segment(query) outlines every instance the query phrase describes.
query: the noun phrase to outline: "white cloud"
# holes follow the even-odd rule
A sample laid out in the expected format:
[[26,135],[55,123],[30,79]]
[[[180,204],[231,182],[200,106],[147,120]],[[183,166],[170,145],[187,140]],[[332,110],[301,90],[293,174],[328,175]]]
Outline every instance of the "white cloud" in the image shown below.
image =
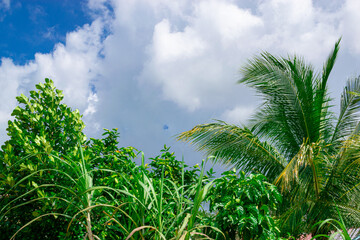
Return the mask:
[[101,20],[96,20],[90,25],[87,24],[80,28],[67,34],[65,44],[58,43],[52,52],[45,54],[39,53],[35,54],[35,59],[30,61],[24,65],[15,65],[11,59],[2,59],[0,67],[0,86],[2,90],[0,108],[0,125],[5,131],[7,122],[12,110],[16,105],[15,97],[21,93],[28,94],[29,89],[33,89],[36,83],[43,82],[45,78],[51,78],[58,89],[64,90],[65,97],[65,101],[68,105],[86,112],[85,120],[95,113],[97,100],[91,89],[91,85],[95,85],[97,79],[101,73],[100,65],[101,59],[100,54],[103,46],[101,40],[103,28],[103,24]]
[[96,93],[91,93],[87,100],[88,105],[84,112],[84,116],[86,117],[86,116],[94,114],[96,111],[96,103],[98,102],[98,98]]
[[360,30],[358,26],[358,23],[360,23],[360,17],[359,13],[360,7],[360,1],[356,0],[347,0],[342,9],[343,13],[341,21],[341,25],[343,36],[343,41],[347,43],[348,44],[350,49],[353,54],[359,54],[360,52],[360,44],[359,46],[360,38]]
[[249,36],[257,36],[257,31],[261,30],[264,24],[261,18],[258,17],[251,13],[250,9],[243,9],[234,4],[229,1],[217,0],[212,0],[208,1],[199,1],[199,3],[194,6],[193,16],[191,17],[192,21],[190,23],[196,32],[203,36],[210,42],[220,43],[226,47],[237,48],[237,44],[244,38],[248,39]]
[[158,20],[159,18],[170,17],[187,17],[187,12],[192,5],[193,1],[189,0],[174,1],[172,0],[134,0],[130,1],[126,0],[113,0],[112,4],[115,10],[116,20],[118,24],[124,27],[132,29],[134,31],[149,23],[149,22],[143,20],[150,20],[150,23],[155,19]]
[[[15,65],[11,59],[6,58],[2,58],[0,68],[0,87],[1,91],[0,98],[0,124],[5,124],[10,119],[10,115],[12,111],[16,105],[16,101],[15,97],[17,96],[19,90],[22,86],[23,82],[29,81],[28,77],[37,67],[33,64],[29,64],[26,66],[19,66]],[[23,81],[19,81],[20,78]]]
[[[182,14],[177,14],[181,19],[172,20],[168,17],[161,19],[154,27],[152,42],[148,47],[148,60],[145,64],[141,80],[151,82],[162,89],[163,98],[174,102],[190,111],[206,108],[217,108],[222,105],[226,105],[229,98],[234,98],[235,101],[247,102],[249,95],[245,92],[245,88],[234,91],[236,81],[239,77],[238,72],[239,67],[250,57],[262,50],[281,55],[292,54],[303,56],[321,70],[321,66],[337,39],[349,30],[354,32],[353,36],[344,35],[343,45],[360,51],[357,43],[360,36],[360,32],[355,29],[360,20],[358,14],[355,14],[359,2],[355,0],[348,0],[345,6],[331,11],[320,6],[315,6],[311,0],[279,0],[259,1],[254,9],[241,8],[235,1],[218,0],[194,1],[190,12],[187,8]],[[223,98],[219,98],[218,94],[222,94]]]
[[339,18],[341,15],[340,9],[336,12],[330,12],[314,6],[312,0],[295,0],[291,1],[283,0],[273,0],[269,1],[263,1],[258,7],[262,18],[266,24],[265,27],[265,32],[260,41],[258,47],[261,48],[271,49],[280,53],[283,55],[288,53],[291,54],[295,53],[304,56],[307,60],[318,64],[322,63],[336,40],[341,36],[341,32],[339,28]]
[[245,125],[250,118],[253,113],[255,108],[250,106],[237,106],[232,109],[228,110],[226,110],[221,116],[221,120],[222,120],[228,123],[240,125],[240,124]]
[[150,59],[146,64],[141,79],[145,81],[152,81],[162,87],[164,98],[171,100],[191,111],[204,107],[218,106],[227,101],[224,97],[233,87],[237,78],[236,73],[243,55],[249,55],[248,48],[242,48],[245,44],[253,41],[257,36],[255,29],[262,28],[263,22],[248,10],[239,9],[236,5],[222,1],[200,1],[195,4],[192,15],[188,16],[188,22],[182,31],[175,31],[179,27],[170,25],[168,18],[155,25],[152,42],[149,47]]
[[99,54],[102,48],[101,36],[102,30],[102,25],[100,21],[95,21],[90,25],[86,25],[66,35],[66,44],[64,45],[60,43],[56,45],[53,52],[48,54],[36,54],[34,62],[37,66],[36,77],[40,82],[46,77],[52,78],[59,89],[63,89],[67,101],[74,103],[77,108],[85,109],[87,104],[87,99],[90,93],[90,84],[98,77],[101,58],[99,58]]
[[[169,124],[174,134],[190,128],[194,125],[218,117],[222,120],[237,124],[246,122],[255,104],[253,94],[249,89],[235,83],[239,78],[239,68],[249,58],[263,50],[284,56],[295,52],[320,67],[338,37],[343,36],[341,55],[345,56],[351,52],[354,59],[359,61],[359,49],[360,33],[356,26],[360,20],[356,10],[360,8],[358,0],[347,0],[344,4],[339,0],[333,0],[331,6],[324,7],[317,1],[305,0],[262,0],[254,1],[216,0],[181,1],[165,0],[88,0],[88,7],[94,21],[68,33],[64,44],[56,44],[52,52],[36,54],[33,60],[24,65],[16,65],[9,59],[3,59],[0,67],[1,87],[6,91],[0,98],[0,124],[4,124],[16,103],[14,98],[20,92],[25,92],[46,77],[52,78],[58,88],[64,90],[67,104],[83,112],[88,126],[96,131],[100,126],[106,128],[119,127],[122,135],[122,140],[141,145],[140,149],[146,146],[162,145],[168,138],[162,129],[163,124]],[[337,82],[338,88],[332,90],[336,93],[340,92],[346,77]],[[91,90],[91,85],[96,85],[96,93]],[[113,7],[113,13],[107,6]],[[323,5],[329,2],[322,0]]]
[[179,32],[171,33],[170,28],[169,21],[165,19],[159,23],[155,27],[153,41],[153,49],[154,59],[158,64],[185,59],[193,58],[198,56],[206,50],[206,44],[197,34],[192,28],[186,28],[183,32]]

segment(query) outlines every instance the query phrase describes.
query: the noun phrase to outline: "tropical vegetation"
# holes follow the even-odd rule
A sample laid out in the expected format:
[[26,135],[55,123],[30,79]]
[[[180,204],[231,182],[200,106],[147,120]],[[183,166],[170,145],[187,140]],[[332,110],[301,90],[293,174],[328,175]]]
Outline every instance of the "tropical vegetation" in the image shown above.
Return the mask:
[[305,233],[320,231],[327,233],[332,229],[330,224],[315,229],[311,227],[318,222],[329,218],[338,219],[337,206],[348,228],[359,228],[360,220],[359,196],[360,192],[360,138],[359,134],[360,126],[359,121],[360,97],[356,93],[360,92],[360,77],[349,79],[341,96],[340,107],[338,117],[334,112],[328,90],[328,81],[339,50],[340,39],[335,45],[324,65],[321,73],[317,73],[311,64],[306,63],[303,59],[296,56],[287,58],[277,57],[266,51],[250,60],[241,70],[242,76],[239,82],[256,90],[258,95],[262,97],[263,103],[249,121],[249,126],[239,126],[219,121],[213,123],[197,125],[192,129],[179,135],[177,139],[193,143],[199,151],[204,151],[209,155],[215,156],[214,161],[224,164],[236,166],[247,174],[256,173],[261,173],[272,183],[277,186],[283,197],[282,206],[277,208],[274,216],[279,220],[281,232],[299,236]]
[[[224,188],[225,176],[215,180],[213,168],[205,172],[204,163],[190,167],[185,164],[184,160],[179,161],[165,144],[159,155],[149,159],[147,164],[144,154],[132,147],[119,147],[117,129],[104,129],[103,139],[92,138],[88,140],[83,132],[85,126],[78,111],[71,108],[62,103],[64,96],[61,91],[55,88],[53,81],[46,79],[44,83],[36,84],[36,91],[31,91],[28,98],[23,93],[17,99],[19,104],[13,111],[14,120],[9,120],[7,132],[10,138],[3,144],[0,154],[0,239],[196,239],[231,239],[232,233],[226,228],[224,220],[212,221],[212,215],[216,215],[221,206],[227,205],[218,196],[219,190]],[[261,187],[256,191],[244,191],[247,197],[238,197],[249,206],[243,211],[234,214],[234,219],[250,217],[254,222],[244,224],[244,229],[255,236],[261,234],[276,239],[280,233],[270,231],[277,226],[272,219],[271,212],[281,197],[273,185],[266,183],[262,174],[246,177],[243,173],[240,178],[232,171],[233,189],[226,201],[230,201],[238,186],[242,184],[249,185],[252,180]],[[256,227],[257,223],[263,223],[265,231]],[[211,205],[210,209],[205,207],[207,201]],[[262,201],[266,194],[268,200]],[[237,233],[242,234],[241,227]],[[253,198],[250,202],[245,198]]]

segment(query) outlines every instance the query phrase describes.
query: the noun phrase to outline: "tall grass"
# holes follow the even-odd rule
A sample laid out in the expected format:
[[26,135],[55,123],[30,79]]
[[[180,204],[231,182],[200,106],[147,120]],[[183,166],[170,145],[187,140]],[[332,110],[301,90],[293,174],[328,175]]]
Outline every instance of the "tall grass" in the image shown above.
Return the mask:
[[[201,204],[213,182],[209,182],[204,185],[203,181],[204,171],[204,162],[203,160],[198,181],[194,186],[186,186],[184,183],[184,166],[182,169],[182,177],[180,187],[174,182],[164,177],[164,167],[162,170],[161,178],[157,180],[149,178],[145,171],[141,171],[142,178],[137,178],[136,183],[131,186],[139,189],[139,195],[135,198],[142,203],[138,206],[146,206],[146,209],[141,208],[136,210],[139,212],[134,215],[142,219],[152,216],[150,221],[133,229],[126,239],[129,239],[137,233],[142,233],[142,237],[146,237],[146,239],[172,239],[176,240],[183,239],[188,239],[193,235],[201,235],[208,239],[212,239],[199,231],[203,228],[208,227],[198,223],[198,213],[201,208]],[[144,169],[144,160],[142,157],[142,169]],[[194,200],[189,199],[191,196],[195,196]],[[221,231],[213,227],[215,231]],[[146,228],[147,232],[144,231]]]
[[[21,231],[40,220],[51,216],[56,217],[63,217],[68,223],[65,238],[70,236],[71,229],[75,222],[79,223],[83,229],[82,238],[91,240],[100,239],[100,236],[94,233],[94,226],[99,226],[99,219],[106,219],[104,228],[111,226],[118,234],[118,239],[147,239],[162,240],[166,239],[183,240],[188,240],[197,235],[207,239],[212,239],[203,233],[202,229],[207,228],[220,232],[220,230],[214,227],[201,225],[199,218],[199,211],[207,193],[212,186],[213,182],[204,183],[204,161],[202,162],[200,174],[197,183],[191,186],[184,185],[184,162],[182,162],[182,174],[181,184],[176,183],[164,176],[164,167],[163,167],[160,179],[150,178],[145,165],[144,155],[142,155],[142,164],[131,169],[126,173],[108,169],[98,169],[94,167],[97,158],[90,159],[84,157],[83,148],[79,143],[77,155],[71,156],[62,156],[50,155],[58,164],[59,168],[40,169],[28,175],[15,184],[9,191],[16,189],[19,185],[35,177],[42,177],[47,173],[55,173],[63,179],[61,182],[51,182],[39,185],[33,182],[33,188],[24,194],[4,205],[0,210],[0,221],[4,219],[9,211],[37,201],[61,205],[61,211],[48,211],[36,217],[21,227],[13,234],[12,239],[18,236]],[[116,174],[118,182],[123,183],[118,188],[97,185],[93,175],[97,172]],[[38,196],[28,201],[22,202],[25,196],[30,196],[34,194]],[[103,210],[101,217],[93,211],[99,208]],[[51,196],[46,193],[57,189],[56,194]]]
[[[20,184],[24,183],[29,179],[35,177],[43,177],[45,173],[49,173],[54,172],[61,176],[64,180],[60,183],[49,183],[38,185],[33,181],[34,188],[19,196],[3,206],[0,210],[0,221],[4,220],[8,212],[12,210],[37,201],[55,203],[60,205],[64,205],[63,212],[48,212],[36,217],[18,229],[11,239],[13,239],[23,230],[28,226],[45,217],[53,216],[67,218],[69,221],[68,228],[64,231],[68,232],[73,222],[77,221],[85,228],[84,239],[94,240],[101,238],[93,233],[92,212],[94,208],[106,208],[118,210],[120,203],[115,196],[120,194],[125,195],[130,195],[125,191],[107,186],[94,186],[93,175],[95,171],[111,172],[115,172],[110,169],[94,169],[91,163],[97,159],[85,160],[83,153],[83,148],[79,145],[77,155],[70,157],[65,156],[61,157],[49,154],[59,165],[62,170],[54,168],[48,169],[40,169],[28,175],[15,184],[8,192],[10,192],[17,188]],[[108,204],[98,203],[99,197],[95,195],[95,192],[105,193],[113,200]],[[24,197],[28,196],[37,192],[38,197],[25,202],[21,202]],[[46,191],[52,191],[57,188],[57,193],[54,197],[46,195]]]

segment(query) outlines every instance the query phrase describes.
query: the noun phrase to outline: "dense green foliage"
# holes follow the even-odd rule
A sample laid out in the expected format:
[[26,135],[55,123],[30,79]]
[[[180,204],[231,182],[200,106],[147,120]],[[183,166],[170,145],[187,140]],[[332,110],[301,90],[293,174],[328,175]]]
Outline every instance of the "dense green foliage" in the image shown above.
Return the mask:
[[[329,76],[334,65],[339,48],[340,39],[336,44],[325,63],[321,74],[315,72],[312,66],[297,56],[287,58],[277,57],[265,52],[249,61],[242,69],[243,76],[239,82],[255,89],[264,101],[251,119],[248,127],[241,127],[220,121],[213,123],[199,125],[190,130],[179,135],[179,139],[194,143],[199,150],[204,150],[207,154],[215,156],[216,161],[226,164],[231,164],[247,173],[263,173],[269,181],[278,186],[283,196],[283,208],[278,208],[276,215],[280,221],[283,234],[289,233],[298,236],[302,234],[317,231],[311,227],[318,221],[337,217],[336,205],[338,206],[347,226],[354,228],[360,227],[360,210],[358,202],[360,191],[360,141],[359,130],[360,96],[353,93],[360,93],[360,78],[353,78],[348,80],[341,97],[339,116],[332,112],[327,88]],[[331,226],[327,225],[320,230],[326,232],[330,230]]]
[[[152,168],[150,174],[151,178],[159,178],[161,177],[163,166],[164,168],[164,177],[178,184],[181,184],[182,176],[182,169],[189,166],[177,160],[175,154],[170,152],[170,148],[165,145],[161,151],[161,155],[157,156],[154,158],[150,158],[151,161],[149,165]],[[196,165],[191,169],[186,169],[184,172],[184,184],[189,186],[193,184],[197,181],[197,176],[200,170],[198,165]]]
[[[116,129],[104,129],[103,139],[87,139],[82,131],[85,126],[78,111],[73,111],[61,102],[63,98],[62,92],[56,89],[51,80],[46,79],[45,83],[36,85],[37,91],[30,91],[30,99],[23,95],[17,98],[19,104],[13,112],[14,120],[9,122],[8,132],[10,139],[5,142],[0,153],[0,225],[1,239],[184,239],[199,239],[213,235],[218,239],[229,239],[229,230],[217,216],[210,220],[213,215],[219,216],[219,210],[225,203],[215,194],[230,178],[234,179],[229,196],[245,191],[248,197],[255,200],[249,206],[245,199],[241,198],[244,208],[260,209],[259,215],[246,211],[239,217],[243,219],[256,217],[261,226],[256,232],[248,223],[244,228],[238,228],[238,234],[251,228],[251,233],[258,237],[266,231],[275,236],[277,232],[270,215],[271,209],[275,209],[276,201],[259,196],[257,191],[247,191],[248,185],[252,185],[263,194],[275,192],[274,186],[267,184],[261,176],[251,176],[247,178],[240,174],[241,181],[249,184],[240,184],[235,174],[228,174],[214,182],[214,173],[212,169],[205,173],[204,165],[189,167],[182,161],[177,160],[175,154],[170,152],[170,148],[165,146],[156,157],[150,158],[150,163],[146,165],[144,155],[139,155],[139,151],[132,147],[118,147],[119,134]],[[202,207],[205,201],[210,201],[210,209],[206,210]],[[134,163],[137,157],[141,158],[141,165]],[[234,222],[234,226],[240,226]]]
[[277,209],[277,205],[282,202],[280,193],[276,190],[275,186],[265,182],[265,177],[260,174],[245,176],[244,171],[237,174],[235,169],[224,172],[222,177],[214,181],[215,187],[212,188],[209,195],[210,209],[211,212],[217,212],[212,220],[214,225],[223,231],[226,235],[228,239],[236,239],[236,235],[244,239],[255,239],[270,240],[278,239],[280,231],[278,230],[273,218],[271,216],[271,212]]
[[[30,99],[22,94],[17,99],[19,104],[12,113],[14,117],[14,121],[9,121],[7,131],[10,139],[4,143],[0,152],[0,187],[6,194],[2,196],[2,201],[10,201],[17,198],[34,187],[34,185],[40,185],[50,180],[54,182],[63,182],[63,177],[57,174],[43,174],[43,172],[39,172],[41,177],[35,179],[32,177],[23,182],[15,189],[11,189],[18,181],[24,177],[41,169],[50,168],[58,168],[57,163],[54,158],[42,153],[52,153],[58,156],[61,154],[70,154],[75,151],[78,141],[82,142],[86,139],[82,131],[85,126],[81,119],[79,111],[73,111],[64,104],[61,103],[64,97],[62,91],[55,89],[51,80],[46,79],[45,84],[39,83],[36,87],[38,91],[30,91]],[[23,207],[20,212],[10,212],[8,216],[8,220],[1,225],[2,238],[9,239],[7,234],[11,234],[18,225],[23,225],[29,221],[40,212],[46,212],[51,206],[43,206],[36,202]],[[53,239],[57,234],[56,230],[61,226],[65,227],[64,222],[58,219],[54,219],[48,223],[40,222],[27,229],[29,236],[32,232],[43,233],[44,238]],[[29,200],[37,196],[34,192],[33,195],[27,195],[25,199]]]

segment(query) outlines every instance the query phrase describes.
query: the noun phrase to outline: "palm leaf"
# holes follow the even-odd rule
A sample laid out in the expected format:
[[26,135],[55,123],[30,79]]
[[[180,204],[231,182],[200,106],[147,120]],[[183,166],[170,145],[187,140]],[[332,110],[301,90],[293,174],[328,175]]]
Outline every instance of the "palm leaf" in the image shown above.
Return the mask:
[[360,92],[360,77],[349,79],[343,92],[341,96],[340,111],[338,119],[333,135],[332,142],[337,142],[338,145],[340,141],[344,140],[349,136],[353,135],[354,132],[356,132],[357,126],[359,123],[360,97],[352,93],[355,92]]
[[214,123],[195,126],[192,130],[182,133],[178,136],[178,140],[181,140],[191,142],[196,145],[199,151],[205,150],[208,155],[212,155],[216,157],[216,161],[228,165],[235,165],[236,168],[249,172],[260,172],[267,176],[271,182],[282,170],[283,170],[287,163],[284,157],[274,148],[265,142],[261,142],[249,129],[227,124],[219,121]]
[[[328,155],[323,150],[324,145],[322,141],[318,142],[309,144],[305,142],[301,147],[300,150],[287,165],[282,172],[277,178],[274,182],[283,191],[291,191],[292,196],[303,196],[310,193],[305,191],[314,191],[310,194],[314,196],[318,199],[323,188],[325,180],[325,176],[328,175],[329,170],[328,166],[330,161]],[[301,184],[301,187],[296,186]]]
[[334,47],[328,58],[323,67],[322,78],[322,80],[319,87],[319,90],[325,90],[326,88],[328,79],[335,63],[338,52],[339,51],[341,38],[339,38]]
[[[278,58],[268,53],[263,53],[261,57],[257,57],[250,61],[243,69],[243,76],[239,83],[243,83],[255,89],[264,97],[265,101],[263,105],[255,115],[252,120],[253,128],[254,133],[259,137],[269,140],[271,144],[276,145],[279,151],[288,158],[292,158],[298,151],[304,139],[313,142],[318,141],[324,128],[329,127],[328,123],[330,119],[326,114],[326,106],[328,99],[326,97],[326,88],[322,89],[318,89],[318,84],[321,80],[314,72],[313,67],[295,56],[293,59]],[[319,100],[320,92],[323,97]]]

